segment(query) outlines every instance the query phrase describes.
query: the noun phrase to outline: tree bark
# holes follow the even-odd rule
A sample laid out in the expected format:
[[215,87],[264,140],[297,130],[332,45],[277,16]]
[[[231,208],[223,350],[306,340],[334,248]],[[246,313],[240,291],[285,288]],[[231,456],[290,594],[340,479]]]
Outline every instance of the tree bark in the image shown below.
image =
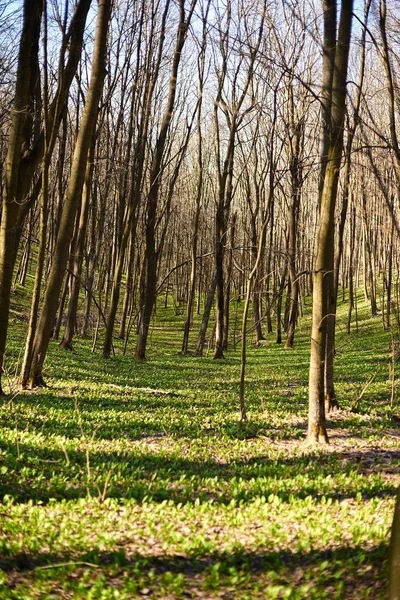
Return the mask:
[[81,283],[84,249],[88,219],[92,181],[96,140],[95,132],[94,131],[88,155],[85,178],[82,197],[77,235],[73,249],[72,263],[71,286],[66,326],[63,338],[60,345],[67,350],[72,350],[72,341],[75,330],[78,305],[79,295]]
[[231,221],[231,225],[229,239],[229,245],[227,257],[226,280],[226,285],[224,297],[224,305],[223,350],[224,351],[228,350],[229,338],[229,327],[230,307],[231,285],[233,254],[236,224],[236,213],[233,213]]
[[214,299],[216,287],[216,283],[217,279],[216,273],[214,273],[208,293],[205,305],[201,324],[197,341],[195,353],[196,356],[202,356],[205,342],[207,328]]
[[32,385],[40,385],[44,384],[42,373],[43,366],[57,309],[60,292],[69,255],[65,251],[71,242],[76,214],[84,183],[87,159],[90,145],[96,125],[99,104],[102,92],[106,70],[105,66],[108,28],[110,17],[112,0],[99,0],[93,56],[92,71],[89,88],[74,151],[70,180],[68,186],[52,263],[44,298],[42,310],[35,339],[30,381]]
[[328,441],[325,417],[324,378],[327,335],[327,317],[329,313],[329,294],[333,292],[334,248],[334,218],[338,184],[343,148],[343,131],[345,115],[346,87],[353,4],[353,0],[342,0],[341,13],[337,46],[336,47],[331,96],[330,140],[320,204],[319,227],[317,242],[317,253],[313,279],[313,294],[311,348],[309,379],[309,404],[308,437],[309,442]]
[[1,376],[4,370],[4,361],[7,332],[15,248],[14,242],[19,209],[18,194],[18,188],[20,176],[21,157],[25,135],[25,125],[28,117],[32,70],[32,58],[38,55],[38,45],[42,4],[41,0],[24,0],[23,25],[19,49],[17,75],[11,128],[4,171],[4,181],[0,230],[0,384],[0,393],[2,393]]
[[[32,84],[32,70],[37,69],[33,64],[38,55],[37,48],[40,29],[40,14],[43,3],[36,0],[24,0],[24,21],[19,50],[16,89],[13,117],[5,169],[5,184],[3,194],[3,207],[0,228],[0,377],[4,369],[4,356],[6,344],[13,268],[16,257],[24,220],[31,206],[31,202],[24,202],[37,168],[43,156],[44,148],[43,132],[39,135],[35,135],[35,143],[31,149],[27,138],[29,127],[26,126],[30,95],[37,86]],[[77,5],[68,32],[64,35],[60,58],[59,78],[56,94],[49,108],[48,122],[52,124],[51,129],[48,134],[51,138],[47,152],[51,156],[60,122],[64,111],[69,89],[75,73],[81,54],[83,34],[91,0],[80,0]],[[64,68],[63,62],[68,43],[69,47],[68,60]]]
[[400,600],[400,490],[398,490],[392,526],[390,543],[389,558],[389,571],[390,577],[389,596],[389,600]]

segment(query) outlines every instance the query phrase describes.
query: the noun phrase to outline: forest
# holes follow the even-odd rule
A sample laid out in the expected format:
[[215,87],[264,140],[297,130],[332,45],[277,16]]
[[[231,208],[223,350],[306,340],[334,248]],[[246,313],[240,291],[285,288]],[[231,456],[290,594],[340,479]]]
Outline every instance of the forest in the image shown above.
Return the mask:
[[391,0],[0,0],[0,599],[80,599],[181,598],[400,599],[400,420],[398,379],[400,358],[400,146],[399,129],[400,4]]

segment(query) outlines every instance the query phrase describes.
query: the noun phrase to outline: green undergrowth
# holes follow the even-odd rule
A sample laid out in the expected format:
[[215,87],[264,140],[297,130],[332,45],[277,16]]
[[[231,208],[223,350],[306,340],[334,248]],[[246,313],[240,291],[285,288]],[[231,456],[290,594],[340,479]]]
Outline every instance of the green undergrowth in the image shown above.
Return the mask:
[[[154,320],[146,362],[137,363],[132,358],[134,339],[130,341],[124,357],[122,340],[115,340],[115,356],[103,361],[99,348],[92,354],[92,339],[75,339],[73,352],[64,351],[52,341],[44,371],[48,388],[18,393],[14,385],[26,328],[26,297],[20,288],[14,297],[5,382],[7,396],[1,399],[0,414],[0,598],[21,600],[37,598],[60,599],[198,598],[383,599],[387,593],[387,546],[400,468],[398,388],[391,380],[391,332],[383,330],[380,318],[370,318],[368,306],[359,301],[358,330],[345,334],[346,305],[339,309],[336,366],[336,390],[343,411],[329,417],[330,445],[312,448],[304,443],[306,433],[310,308],[307,304],[295,338],[295,349],[286,352],[270,335],[262,346],[254,347],[249,336],[246,399],[249,421],[244,425],[239,424],[238,383],[240,362],[239,349],[231,348],[223,361],[213,361],[211,352],[202,357],[179,356],[184,317],[160,306]],[[197,317],[190,344],[194,347]]]

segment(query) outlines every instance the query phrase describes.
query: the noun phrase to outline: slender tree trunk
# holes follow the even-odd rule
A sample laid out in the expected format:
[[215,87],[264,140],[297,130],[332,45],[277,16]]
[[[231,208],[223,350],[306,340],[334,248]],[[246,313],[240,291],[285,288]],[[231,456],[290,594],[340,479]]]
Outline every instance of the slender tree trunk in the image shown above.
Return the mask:
[[[37,168],[43,156],[44,142],[43,134],[35,135],[35,142],[32,147],[28,138],[32,123],[28,122],[30,94],[37,90],[36,73],[37,68],[38,44],[40,29],[40,15],[42,8],[42,1],[34,0],[24,0],[24,20],[20,43],[13,117],[4,174],[5,182],[3,190],[3,204],[0,228],[0,378],[4,368],[4,357],[8,326],[8,321],[13,269],[24,219],[31,206],[31,202],[25,202],[27,194]],[[69,30],[69,53],[65,68],[63,64],[66,49],[65,34],[60,55],[60,76],[55,97],[50,105],[48,122],[52,124],[51,138],[48,149],[50,157],[56,138],[54,134],[58,130],[68,92],[81,54],[82,40],[91,0],[79,0]],[[40,187],[34,186],[33,200],[38,196]],[[2,392],[0,379],[0,394]]]
[[355,242],[355,230],[356,210],[354,205],[353,208],[350,221],[350,232],[349,234],[350,238],[349,243],[349,258],[350,256],[349,265],[349,305],[347,321],[346,330],[347,334],[350,334],[351,326],[351,319],[352,311],[355,306],[355,297],[354,282],[353,263],[352,258],[354,254]]
[[234,241],[235,237],[236,219],[236,212],[232,216],[230,233],[229,238],[229,248],[227,258],[226,281],[226,287],[224,297],[224,320],[223,343],[223,351],[226,351],[228,349],[229,337],[229,327],[230,305],[231,287],[232,265]]
[[295,330],[297,322],[298,313],[299,291],[299,283],[296,271],[297,231],[298,218],[300,207],[301,188],[302,182],[300,158],[303,139],[303,125],[302,121],[296,124],[294,122],[294,101],[291,94],[291,120],[293,132],[291,141],[290,160],[291,183],[292,189],[289,222],[288,249],[288,266],[290,282],[290,297],[291,303],[287,329],[287,335],[285,344],[285,348],[289,349],[293,348]]
[[113,285],[112,287],[110,307],[108,316],[104,343],[103,346],[103,358],[109,358],[112,347],[112,337],[114,328],[114,324],[119,301],[122,276],[126,248],[128,243],[129,237],[131,234],[133,242],[135,235],[137,222],[135,217],[134,217],[139,199],[139,197],[137,197],[136,201],[133,201],[130,206],[128,211],[129,213],[125,223],[123,234],[119,246],[119,250],[117,260],[114,271]]
[[73,249],[71,283],[71,287],[68,310],[66,326],[63,338],[60,345],[67,350],[72,350],[72,340],[75,332],[79,295],[81,283],[84,249],[88,219],[94,162],[94,157],[96,142],[96,136],[94,131],[89,150],[81,205],[77,236]]
[[225,216],[224,203],[220,204],[217,210],[216,216],[215,251],[216,277],[216,333],[214,359],[224,358],[223,349],[223,333],[224,311],[224,275],[223,271],[224,255],[224,237],[226,233]]
[[131,305],[133,290],[133,275],[135,259],[136,224],[135,222],[135,228],[131,230],[131,238],[130,242],[126,272],[126,284],[122,308],[120,324],[118,337],[121,339],[125,339],[126,327],[129,309]]
[[188,350],[189,334],[192,319],[196,280],[196,260],[200,213],[201,207],[202,179],[202,174],[199,174],[196,203],[195,216],[193,226],[193,234],[191,248],[191,268],[189,286],[189,290],[186,311],[186,315],[181,353],[186,354]]
[[83,321],[80,333],[82,336],[86,336],[89,324],[92,302],[92,295],[95,279],[95,274],[99,258],[99,253],[96,232],[97,228],[99,231],[99,236],[101,236],[104,228],[104,213],[100,215],[99,222],[97,222],[98,208],[98,199],[97,186],[94,184],[91,196],[90,232],[90,242],[89,249],[85,258],[86,265],[85,286],[85,304]]
[[277,291],[276,306],[276,344],[282,344],[282,310],[283,294],[285,286],[287,270],[287,265],[286,265],[280,279],[279,287]]
[[389,330],[391,326],[391,315],[392,309],[391,305],[392,295],[393,263],[393,253],[394,231],[394,222],[392,219],[392,224],[389,241],[389,247],[388,251],[389,253],[387,273],[386,282],[386,291],[387,295],[386,300],[386,320],[385,325]]
[[152,161],[150,177],[150,188],[147,200],[147,211],[145,241],[146,278],[146,290],[144,296],[144,304],[141,317],[140,329],[135,352],[135,360],[145,360],[147,340],[152,313],[156,302],[157,270],[158,258],[156,253],[155,230],[163,155],[168,131],[170,127],[172,119],[176,93],[178,71],[186,37],[196,0],[192,0],[187,16],[185,12],[184,0],[179,0],[180,10],[180,16],[169,86],[169,90],[167,103],[156,144],[154,156]]
[[27,231],[27,235],[26,242],[23,254],[23,261],[22,259],[18,275],[19,277],[19,282],[21,286],[25,286],[26,277],[28,272],[31,253],[32,237],[33,231],[34,209],[30,213]]
[[41,314],[35,339],[31,372],[31,385],[43,384],[42,370],[57,309],[59,297],[68,257],[65,250],[71,242],[76,214],[84,183],[86,166],[89,148],[96,125],[99,102],[101,97],[106,70],[105,65],[108,27],[110,18],[112,0],[99,0],[94,47],[91,79],[73,156],[71,176],[67,191],[58,235]]
[[217,277],[215,272],[214,273],[208,293],[204,308],[204,310],[201,324],[197,341],[195,353],[196,356],[202,356],[203,352],[208,324],[210,316],[215,294]]
[[61,136],[59,142],[59,146],[57,172],[57,201],[55,213],[53,216],[54,221],[52,241],[51,245],[52,251],[54,248],[60,222],[65,191],[64,180],[66,148],[67,138],[67,127],[68,123],[67,112],[65,109],[62,121],[62,125]]
[[263,223],[256,255],[256,259],[248,278],[246,297],[242,320],[241,360],[240,385],[240,400],[241,420],[246,422],[247,418],[245,407],[245,380],[246,358],[247,321],[251,294],[252,283],[256,275],[263,252],[263,246],[265,238],[265,232],[268,221],[268,216],[266,216]]

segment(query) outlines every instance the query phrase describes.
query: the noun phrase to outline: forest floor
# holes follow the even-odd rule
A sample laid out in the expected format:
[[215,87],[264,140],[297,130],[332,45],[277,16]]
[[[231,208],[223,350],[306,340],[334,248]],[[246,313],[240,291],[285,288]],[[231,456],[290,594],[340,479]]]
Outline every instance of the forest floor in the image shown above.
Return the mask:
[[15,294],[7,362],[10,368],[5,380],[8,396],[0,400],[0,599],[66,599],[119,600],[139,598],[382,599],[387,596],[387,550],[396,491],[400,481],[400,391],[395,380],[393,404],[391,408],[391,332],[383,330],[381,318],[369,318],[367,305],[359,303],[358,332],[345,333],[345,306],[339,310],[336,365],[336,390],[343,411],[328,418],[330,444],[314,447],[304,444],[306,434],[310,307],[306,308],[291,352],[275,344],[272,336],[259,348],[249,343],[246,396],[249,424],[240,426],[238,401],[240,352],[231,348],[224,361],[212,361],[212,353],[201,358],[179,356],[184,317],[159,306],[145,363],[133,362],[131,342],[124,357],[122,340],[115,340],[115,356],[107,361],[91,351],[92,340],[75,339],[74,352],[67,352],[52,342],[45,368],[48,388],[17,393],[15,383],[26,327],[23,290]]

